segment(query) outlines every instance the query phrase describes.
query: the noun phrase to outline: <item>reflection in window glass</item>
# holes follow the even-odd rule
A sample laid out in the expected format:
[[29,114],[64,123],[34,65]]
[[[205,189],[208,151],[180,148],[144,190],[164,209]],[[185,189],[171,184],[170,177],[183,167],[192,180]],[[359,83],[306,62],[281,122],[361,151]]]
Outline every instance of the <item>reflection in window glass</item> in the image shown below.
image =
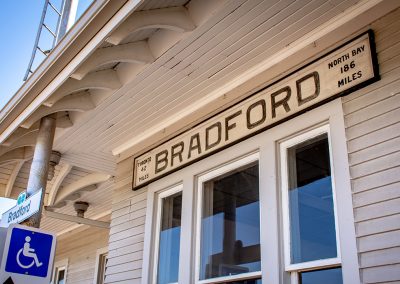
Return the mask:
[[162,199],[162,208],[161,223],[159,247],[157,283],[161,284],[178,282],[179,258],[179,247],[180,243],[181,221],[182,199],[182,193],[180,192]]
[[332,189],[329,150],[328,139],[326,134],[292,147],[288,151],[289,185],[289,196],[291,251],[291,263],[297,263],[321,259],[333,258],[337,256],[336,243],[335,222]]
[[[259,207],[259,183],[258,164],[251,164],[235,171],[213,179],[208,181],[203,184],[203,198],[201,232],[200,280],[217,277],[234,275],[249,272],[260,271],[260,230]],[[245,282],[229,282],[232,283],[259,283],[253,280]]]
[[330,269],[318,270],[314,271],[302,272],[300,275],[300,283],[303,284],[318,284],[322,283],[327,284],[339,284],[343,283],[342,276],[341,268],[332,268],[334,269]]

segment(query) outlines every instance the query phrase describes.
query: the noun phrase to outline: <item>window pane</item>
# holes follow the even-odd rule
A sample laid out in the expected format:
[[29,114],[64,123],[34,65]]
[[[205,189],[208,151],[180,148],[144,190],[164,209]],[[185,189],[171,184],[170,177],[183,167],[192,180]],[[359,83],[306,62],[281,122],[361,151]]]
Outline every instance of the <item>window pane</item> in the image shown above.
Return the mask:
[[290,232],[291,242],[291,263],[297,263],[321,259],[332,258],[337,257],[336,244],[335,222],[331,178],[331,174],[328,139],[326,134],[300,144],[288,149],[289,187]]
[[322,283],[327,284],[341,284],[343,283],[342,279],[342,275],[341,268],[332,268],[334,269],[329,269],[313,271],[303,272],[300,274],[301,284],[318,284]]
[[[259,183],[258,164],[252,164],[214,179],[208,181],[203,184],[203,201],[201,231],[200,280],[211,278],[238,274],[260,270],[260,239],[259,196]],[[239,282],[242,283],[252,283],[250,282]]]
[[158,284],[170,283],[174,283],[178,281],[179,259],[180,234],[181,230],[181,220],[182,198],[182,192],[178,193],[162,199],[162,207],[161,224],[159,248],[158,275]]

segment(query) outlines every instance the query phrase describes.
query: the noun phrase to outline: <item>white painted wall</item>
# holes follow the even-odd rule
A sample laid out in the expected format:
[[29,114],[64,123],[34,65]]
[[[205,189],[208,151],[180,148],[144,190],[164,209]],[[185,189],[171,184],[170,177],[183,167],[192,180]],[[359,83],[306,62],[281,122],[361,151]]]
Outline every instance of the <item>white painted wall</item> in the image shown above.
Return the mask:
[[375,32],[377,47],[378,58],[380,66],[381,81],[377,82],[342,99],[345,116],[346,133],[348,146],[356,230],[362,279],[363,283],[371,283],[395,281],[400,281],[400,47],[400,8],[390,14],[373,23],[371,27]]
[[106,246],[108,242],[108,230],[99,228],[87,227],[85,231],[81,229],[79,231],[67,233],[58,238],[57,243],[55,262],[59,261],[68,260],[68,263],[66,279],[68,284],[93,284],[96,261],[97,250]]
[[[400,114],[400,10],[397,10],[375,22],[370,27],[375,31],[380,68],[381,80],[342,99],[345,118],[346,132],[352,189],[353,203],[358,248],[361,281],[365,283],[392,282],[400,281],[400,125],[399,120]],[[109,260],[106,273],[106,283],[141,283],[143,259],[147,188],[131,191],[133,158],[131,157],[118,164],[116,183],[113,194],[113,209],[109,243]]]

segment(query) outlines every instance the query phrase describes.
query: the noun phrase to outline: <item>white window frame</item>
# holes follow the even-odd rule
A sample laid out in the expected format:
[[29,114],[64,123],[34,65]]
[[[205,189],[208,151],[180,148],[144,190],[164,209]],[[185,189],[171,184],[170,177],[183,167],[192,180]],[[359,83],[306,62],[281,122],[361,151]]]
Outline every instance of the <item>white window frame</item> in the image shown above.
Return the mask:
[[[341,258],[343,283],[347,284],[360,283],[360,278],[353,208],[344,119],[341,98],[338,98],[243,141],[153,182],[143,189],[147,194],[146,224],[145,229],[142,275],[142,283],[151,283],[154,252],[155,220],[157,194],[176,185],[182,185],[182,213],[180,255],[179,266],[179,284],[197,283],[199,266],[196,254],[199,217],[198,201],[198,178],[213,172],[218,175],[214,169],[223,169],[225,165],[230,165],[254,153],[259,153],[259,176],[261,260],[261,275],[263,283],[297,283],[298,273],[285,271],[281,200],[281,186],[280,143],[318,128],[324,125],[329,125],[332,169],[331,173],[335,176],[334,185],[338,190],[336,194],[336,209],[339,237],[340,249],[338,254]],[[207,282],[219,283],[227,280],[215,278]]]
[[[158,271],[159,249],[159,247],[161,228],[162,202],[162,199],[168,197],[177,193],[182,192],[183,188],[182,183],[171,188],[169,188],[158,193],[156,199],[156,213],[155,211],[156,216],[155,225],[154,248],[153,256],[152,277],[152,283],[157,283]],[[176,283],[170,283],[172,284],[176,284],[179,282],[174,282]],[[178,274],[178,278],[179,280],[179,276]]]
[[[105,254],[109,255],[108,254],[108,247],[104,247],[99,249],[96,251],[96,260],[95,269],[94,273],[93,284],[99,284],[97,280],[98,280],[100,270],[100,264],[101,256]],[[103,281],[100,283],[104,283],[104,278]],[[104,276],[105,278],[105,275]]]
[[[196,223],[196,233],[195,237],[196,241],[195,266],[195,279],[196,283],[202,284],[211,283],[219,283],[227,281],[237,281],[249,279],[254,278],[259,276],[261,279],[261,270],[257,272],[252,272],[229,276],[220,277],[203,280],[199,280],[200,272],[200,254],[201,232],[201,226],[203,198],[203,183],[207,181],[239,168],[245,166],[254,162],[259,162],[259,153],[257,152],[226,165],[225,165],[205,174],[198,177],[197,182],[197,205],[196,214],[197,218]],[[261,242],[261,235],[260,237],[260,244]]]
[[58,261],[54,263],[52,275],[52,279],[51,283],[56,283],[58,276],[58,271],[63,270],[64,270],[64,283],[67,283],[67,274],[68,264],[68,260],[67,258]]
[[[313,268],[317,269],[318,267],[322,268],[341,264],[341,259],[339,231],[340,231],[338,223],[337,212],[337,207],[335,182],[334,167],[332,160],[332,151],[329,125],[325,125],[312,130],[280,143],[281,171],[281,182],[282,200],[281,204],[283,220],[284,249],[285,269],[287,271],[299,271]],[[288,162],[288,155],[287,150],[292,147],[324,134],[326,134],[328,139],[331,173],[331,179],[335,225],[336,243],[336,247],[337,257],[304,262],[293,264],[291,262],[290,222],[289,205],[289,199],[288,195],[289,189]]]

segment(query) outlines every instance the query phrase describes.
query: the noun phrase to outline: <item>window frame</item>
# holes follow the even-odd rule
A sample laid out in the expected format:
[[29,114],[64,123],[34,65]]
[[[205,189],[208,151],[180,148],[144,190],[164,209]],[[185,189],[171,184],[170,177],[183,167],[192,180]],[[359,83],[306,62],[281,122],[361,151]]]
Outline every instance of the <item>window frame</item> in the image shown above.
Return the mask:
[[[309,269],[323,268],[341,264],[340,235],[340,230],[338,222],[336,188],[333,160],[331,141],[330,128],[328,124],[316,128],[279,143],[281,180],[280,178],[281,197],[282,223],[283,223],[284,255],[285,271],[299,271]],[[328,135],[327,136],[329,151],[329,159],[331,170],[331,179],[335,227],[336,247],[337,256],[334,258],[322,259],[311,261],[302,262],[294,264],[291,263],[291,244],[290,237],[291,231],[290,227],[289,196],[288,194],[289,190],[288,157],[288,149],[324,134]]]
[[[96,253],[96,258],[95,269],[94,273],[93,284],[100,284],[104,283],[105,277],[106,276],[105,273],[104,274],[104,279],[100,283],[98,282],[100,270],[101,258],[104,255],[106,255],[106,259],[108,255],[108,247],[104,247],[99,249],[98,249]],[[107,267],[105,262],[105,267],[104,271],[105,272]]]
[[[198,283],[195,276],[196,264],[196,230],[198,221],[197,203],[198,183],[197,178],[255,153],[259,154],[260,237],[261,241],[261,277],[263,282],[270,283],[298,283],[298,272],[286,272],[284,260],[280,179],[280,162],[279,143],[310,131],[324,125],[329,125],[330,131],[331,163],[339,166],[330,170],[335,176],[335,187],[341,189],[336,194],[336,211],[339,225],[337,229],[339,230],[340,252],[342,264],[342,275],[344,284],[360,283],[360,277],[354,217],[346,135],[341,97],[311,110],[238,143],[193,164],[187,166],[154,182],[139,190],[137,194],[146,194],[147,198],[146,216],[144,234],[144,244],[142,274],[142,283],[151,283],[153,261],[156,199],[157,194],[178,184],[182,185],[182,223],[178,283]],[[213,278],[215,283],[223,282],[227,280]]]
[[67,258],[58,261],[54,263],[52,274],[52,279],[51,283],[56,284],[56,281],[58,281],[58,272],[62,270],[64,270],[64,283],[67,283],[67,272],[68,264],[68,260]]
[[[255,272],[251,272],[228,276],[219,277],[202,280],[200,280],[200,261],[201,231],[201,226],[203,198],[203,191],[204,189],[203,184],[207,181],[245,166],[255,162],[259,164],[260,156],[258,152],[256,152],[232,162],[213,169],[206,173],[197,177],[196,200],[196,229],[194,239],[195,237],[195,252],[194,256],[195,260],[195,283],[201,284],[214,283],[222,283],[228,281],[237,281],[256,278],[257,277],[262,277],[262,270]],[[261,214],[260,216],[260,248],[261,246]],[[259,177],[260,175],[260,167],[259,169]]]
[[[158,271],[159,250],[160,246],[161,221],[162,209],[162,199],[173,195],[177,193],[182,192],[182,198],[183,196],[183,188],[182,184],[179,184],[161,191],[156,193],[155,200],[156,204],[155,205],[155,219],[154,223],[155,227],[154,233],[155,232],[153,244],[154,244],[153,259],[152,272],[151,283],[157,283]],[[178,269],[178,282],[174,282],[170,284],[175,284],[179,283],[179,266]],[[181,235],[182,233],[182,225],[181,227]],[[181,254],[179,251],[179,259]]]

